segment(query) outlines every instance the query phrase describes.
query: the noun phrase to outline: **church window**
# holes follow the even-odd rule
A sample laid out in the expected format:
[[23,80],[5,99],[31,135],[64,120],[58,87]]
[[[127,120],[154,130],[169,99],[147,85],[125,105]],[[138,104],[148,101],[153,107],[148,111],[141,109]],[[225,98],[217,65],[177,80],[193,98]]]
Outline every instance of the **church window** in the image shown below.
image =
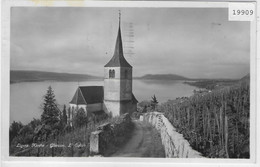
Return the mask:
[[112,70],[109,70],[109,78],[112,78]]
[[115,78],[115,70],[109,70],[109,78]]
[[112,78],[115,78],[115,70],[112,70]]

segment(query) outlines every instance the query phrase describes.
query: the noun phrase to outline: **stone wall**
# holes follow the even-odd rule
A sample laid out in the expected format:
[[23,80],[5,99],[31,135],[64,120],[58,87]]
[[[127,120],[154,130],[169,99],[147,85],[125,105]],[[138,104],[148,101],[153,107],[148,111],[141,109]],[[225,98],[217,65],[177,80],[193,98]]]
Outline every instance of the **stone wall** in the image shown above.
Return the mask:
[[130,115],[126,113],[117,118],[114,119],[107,123],[101,125],[97,127],[96,131],[92,132],[90,136],[90,154],[93,155],[100,155],[105,156],[110,154],[114,152],[116,148],[116,147],[121,145],[123,142],[127,140],[132,129],[132,123]]
[[203,158],[200,153],[195,150],[192,149],[189,143],[186,139],[184,139],[183,135],[177,132],[176,130],[169,121],[162,113],[156,112],[150,112],[152,113],[147,113],[140,117],[140,121],[145,121],[150,123],[159,131],[161,135],[162,143],[165,149],[165,153],[166,157],[171,158]]

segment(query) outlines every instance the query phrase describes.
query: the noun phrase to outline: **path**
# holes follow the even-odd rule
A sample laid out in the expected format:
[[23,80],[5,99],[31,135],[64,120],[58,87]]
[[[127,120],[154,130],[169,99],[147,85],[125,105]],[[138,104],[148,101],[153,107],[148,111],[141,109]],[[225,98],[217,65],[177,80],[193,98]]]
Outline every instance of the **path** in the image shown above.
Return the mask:
[[115,157],[165,157],[163,147],[161,143],[161,139],[158,132],[153,128],[150,124],[135,120],[134,122],[133,120],[135,127],[133,133],[132,131],[132,136],[127,143],[116,152],[110,156]]

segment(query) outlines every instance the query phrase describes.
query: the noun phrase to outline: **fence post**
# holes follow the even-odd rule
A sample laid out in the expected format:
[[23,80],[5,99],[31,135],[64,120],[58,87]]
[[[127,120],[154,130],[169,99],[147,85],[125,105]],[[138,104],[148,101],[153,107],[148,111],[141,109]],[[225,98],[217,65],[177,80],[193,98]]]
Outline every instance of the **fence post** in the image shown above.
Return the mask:
[[99,142],[100,138],[100,135],[102,131],[103,130],[97,130],[99,131],[95,131],[91,133],[90,140],[90,154],[95,154],[95,155],[100,153],[100,140]]

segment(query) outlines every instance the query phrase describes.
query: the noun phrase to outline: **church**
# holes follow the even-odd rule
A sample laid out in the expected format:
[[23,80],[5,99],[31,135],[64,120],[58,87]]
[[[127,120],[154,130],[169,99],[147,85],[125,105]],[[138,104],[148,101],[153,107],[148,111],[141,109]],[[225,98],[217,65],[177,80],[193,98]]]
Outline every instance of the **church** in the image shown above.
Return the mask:
[[117,37],[113,56],[110,60],[104,67],[104,86],[79,86],[76,91],[70,103],[71,110],[80,108],[84,109],[87,114],[91,113],[96,114],[104,112],[107,113],[111,113],[113,117],[118,116],[125,113],[131,113],[137,110],[137,101],[132,91],[132,72],[133,68],[127,61],[124,56],[123,51],[123,46],[121,33],[120,22],[120,14],[119,17],[119,24]]

